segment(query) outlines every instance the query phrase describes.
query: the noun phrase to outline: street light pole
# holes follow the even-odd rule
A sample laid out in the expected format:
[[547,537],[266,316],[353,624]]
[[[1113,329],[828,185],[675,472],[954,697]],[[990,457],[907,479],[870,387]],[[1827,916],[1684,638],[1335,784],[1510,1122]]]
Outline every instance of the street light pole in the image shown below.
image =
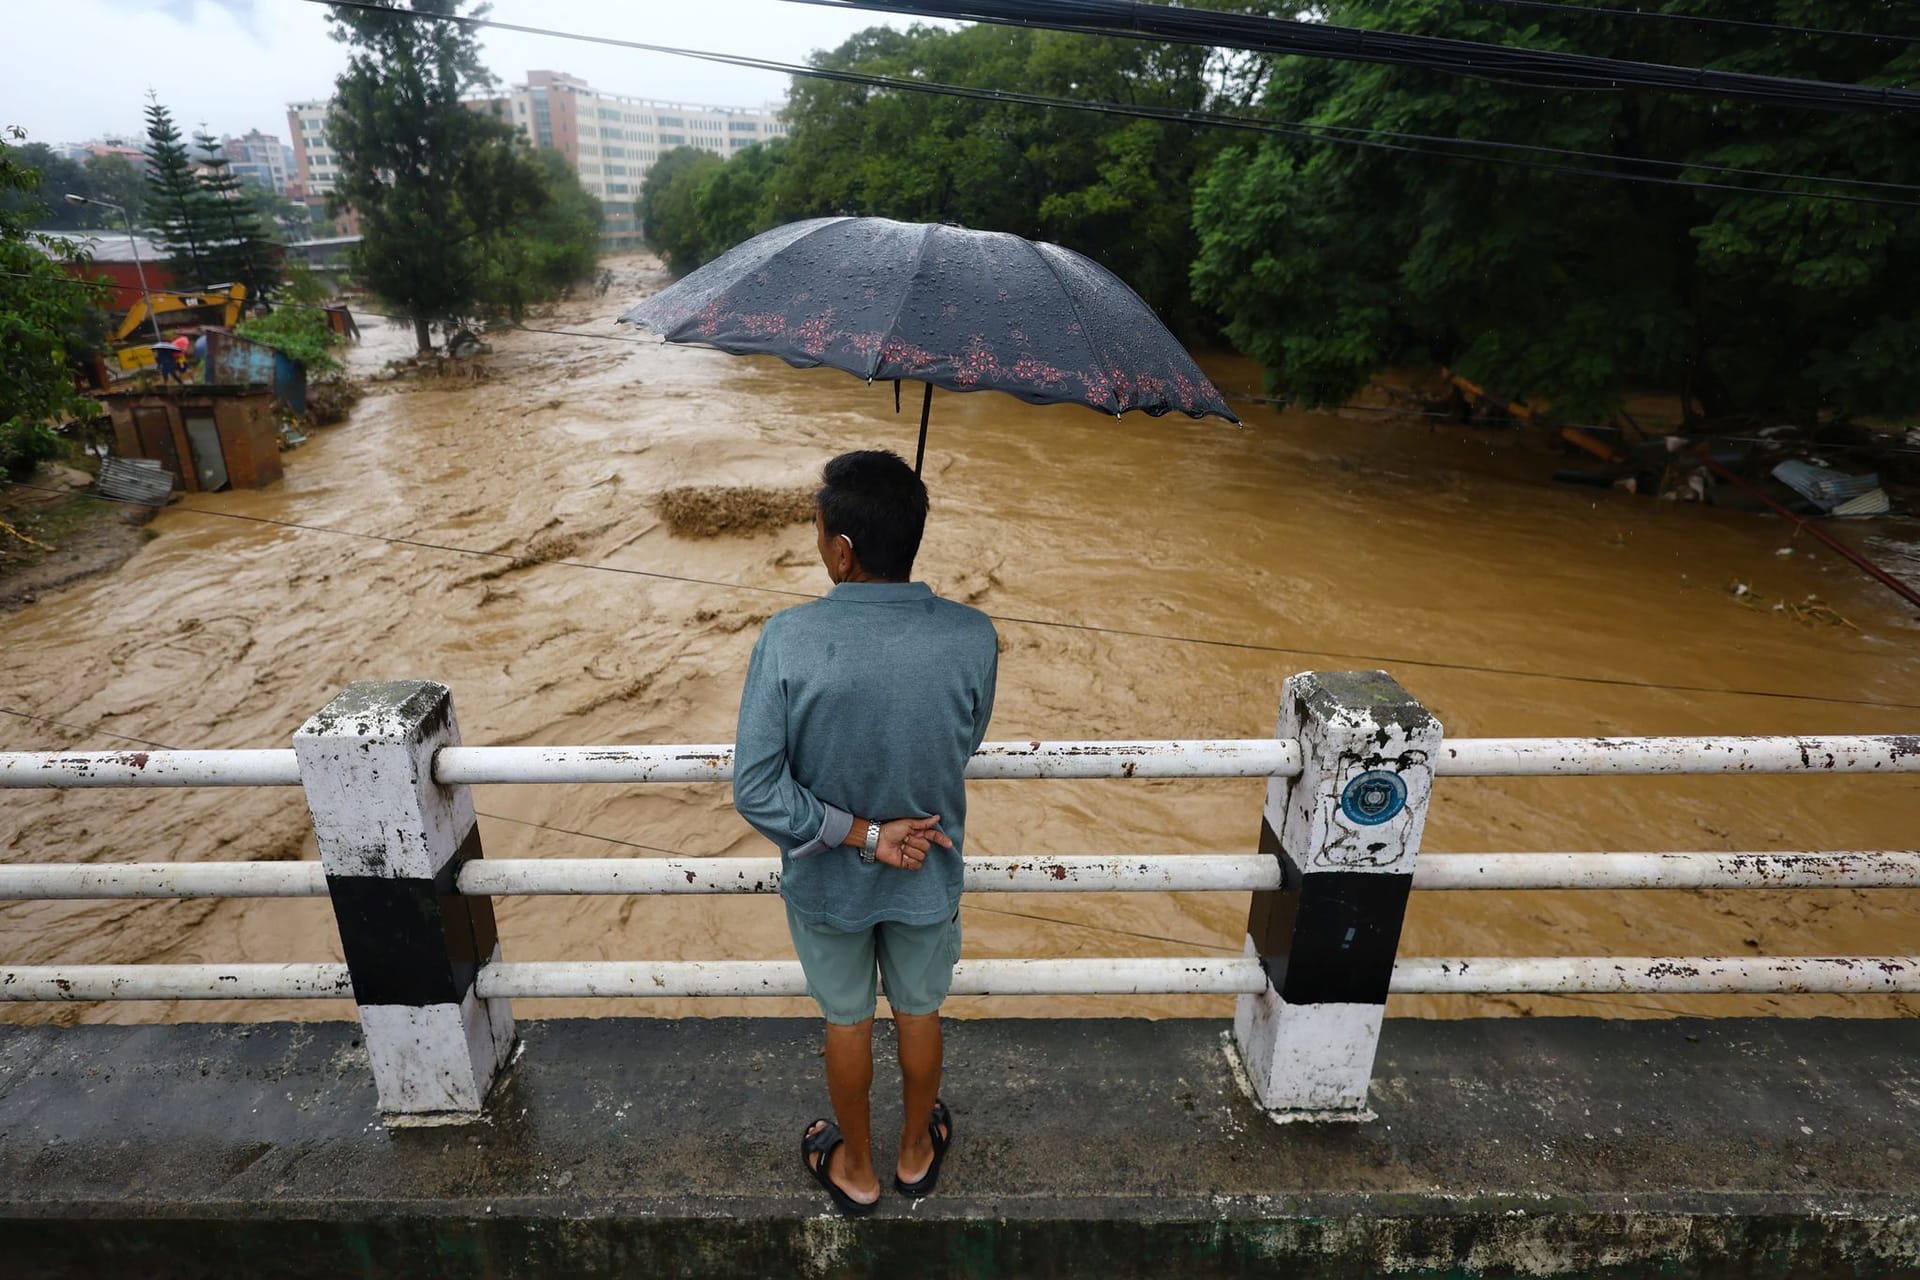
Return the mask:
[[95,205],[112,208],[122,217],[143,295],[147,307],[149,320],[156,343],[165,341],[157,322],[157,317],[133,230],[126,209],[113,202],[68,193],[63,197],[67,203],[78,205]]

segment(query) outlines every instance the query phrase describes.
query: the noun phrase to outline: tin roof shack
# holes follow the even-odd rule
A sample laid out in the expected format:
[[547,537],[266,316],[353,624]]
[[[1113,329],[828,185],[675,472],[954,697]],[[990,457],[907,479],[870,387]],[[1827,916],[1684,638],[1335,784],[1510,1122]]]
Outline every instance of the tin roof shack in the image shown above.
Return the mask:
[[206,367],[201,376],[209,384],[253,386],[266,385],[275,398],[297,414],[306,412],[306,367],[277,348],[242,337],[226,330],[209,328],[203,332],[207,342]]
[[192,384],[110,392],[104,395],[113,424],[117,456],[155,460],[179,479],[187,492],[266,487],[282,478],[272,390],[266,385]]

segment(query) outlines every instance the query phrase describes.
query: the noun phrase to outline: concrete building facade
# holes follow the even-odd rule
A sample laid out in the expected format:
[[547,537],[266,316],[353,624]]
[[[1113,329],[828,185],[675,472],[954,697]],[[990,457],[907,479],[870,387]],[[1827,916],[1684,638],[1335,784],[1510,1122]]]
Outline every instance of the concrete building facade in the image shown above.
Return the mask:
[[725,158],[748,146],[787,134],[782,102],[752,107],[720,106],[668,101],[595,89],[585,80],[562,72],[536,70],[505,93],[478,100],[476,104],[521,130],[531,144],[560,152],[574,168],[586,190],[600,200],[604,209],[603,241],[609,248],[636,248],[642,239],[633,206],[648,170],[666,151],[688,145]]
[[296,154],[277,137],[255,129],[242,136],[222,138],[222,150],[229,162],[230,169],[237,177],[251,181],[282,196],[288,195],[291,183],[296,176],[298,163]]
[[[606,248],[637,248],[642,238],[633,207],[647,172],[660,156],[676,147],[691,146],[725,158],[753,144],[786,135],[782,102],[750,107],[691,104],[606,92],[562,71],[536,70],[503,91],[471,97],[469,105],[515,127],[531,145],[559,152],[575,170],[586,190],[603,204],[602,239]],[[295,162],[288,195],[311,202],[323,200],[338,180],[337,158],[327,140],[328,99],[288,104]]]
[[332,107],[330,98],[288,104],[288,121],[294,156],[294,171],[290,178],[288,196],[313,204],[321,201],[333,190],[338,178],[337,158],[328,142],[326,126]]

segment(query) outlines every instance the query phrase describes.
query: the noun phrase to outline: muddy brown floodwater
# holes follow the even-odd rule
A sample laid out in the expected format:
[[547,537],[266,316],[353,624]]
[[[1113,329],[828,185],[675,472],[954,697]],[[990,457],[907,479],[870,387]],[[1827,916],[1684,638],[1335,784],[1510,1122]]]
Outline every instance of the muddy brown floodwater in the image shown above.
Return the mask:
[[[1536,439],[1474,430],[1254,410],[1246,427],[1028,406],[1002,395],[936,395],[928,467],[934,510],[918,573],[944,593],[1011,617],[1282,648],[1282,653],[1006,620],[993,739],[1269,736],[1283,678],[1298,669],[1386,665],[1458,735],[1911,733],[1920,705],[1920,627],[1891,596],[1770,519],[1543,484],[1554,463]],[[725,742],[757,624],[788,601],[753,588],[825,589],[806,525],[698,539],[670,533],[655,496],[681,486],[809,486],[826,456],[851,447],[912,448],[917,419],[853,377],[662,343],[614,328],[609,317],[662,280],[648,259],[622,259],[609,296],[565,304],[540,324],[604,335],[500,334],[481,377],[378,383],[345,424],[314,433],[273,490],[193,496],[158,517],[156,538],[123,567],[0,619],[0,704],[88,728],[86,733],[0,716],[0,748],[114,748],[120,735],[196,749],[285,746],[301,721],[352,679],[422,677],[448,682],[469,744]],[[1441,780],[1425,845],[1451,851],[1907,848],[1920,822],[1920,780],[1912,776]],[[1828,890],[1784,892],[1527,892],[1416,894],[1402,946],[1424,954],[1879,954],[1913,952],[1920,894]],[[0,792],[0,858],[68,862],[315,857],[297,789]],[[1251,851],[1258,831],[1261,781],[1115,781],[974,783],[968,834],[981,854]],[[340,956],[325,900],[0,904],[1,962],[322,961]],[[732,811],[724,786],[477,788],[485,850],[490,856],[635,856],[622,842],[708,857],[769,852]],[[781,958],[791,954],[775,898],[514,898],[499,905],[504,948],[512,959]],[[1233,955],[1244,933],[1245,894],[976,895],[963,916],[969,956]],[[1393,1013],[1915,1013],[1920,1000],[1883,997],[1395,998]],[[109,1021],[347,1017],[345,1002],[1,1005],[10,1020]],[[1222,997],[954,1000],[956,1015],[1226,1014]],[[802,1001],[523,1001],[524,1015],[805,1013]],[[524,567],[350,532],[735,582],[730,589],[555,565]],[[1767,602],[1823,597],[1859,628],[1813,627],[1731,596],[1736,580]],[[354,362],[369,371],[410,344],[374,322]],[[1252,366],[1225,358],[1208,363],[1225,390],[1254,389]]]

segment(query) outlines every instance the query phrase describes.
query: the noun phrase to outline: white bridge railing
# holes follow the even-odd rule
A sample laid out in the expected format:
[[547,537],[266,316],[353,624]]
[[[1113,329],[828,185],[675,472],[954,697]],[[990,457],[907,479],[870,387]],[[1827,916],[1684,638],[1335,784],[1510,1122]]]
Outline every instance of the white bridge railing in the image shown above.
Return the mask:
[[[1920,851],[1419,853],[1418,845],[1433,777],[1615,774],[1851,774],[1920,772],[1920,738],[1899,735],[1772,738],[1452,739],[1385,675],[1311,673],[1291,680],[1277,738],[1252,740],[987,743],[969,765],[969,778],[1269,778],[1259,853],[967,857],[967,892],[1248,891],[1254,895],[1245,957],[961,960],[954,995],[1236,994],[1236,1046],[1263,1102],[1280,1110],[1359,1114],[1386,994],[1920,992],[1920,957],[1399,957],[1399,925],[1408,890],[1920,888]],[[321,861],[0,865],[0,899],[332,897],[347,964],[0,966],[0,1000],[357,999],[388,1116],[475,1113],[512,1043],[511,998],[805,995],[797,963],[731,961],[507,962],[496,945],[493,898],[569,894],[771,894],[779,892],[780,858],[483,859],[466,787],[485,783],[722,783],[732,776],[731,746],[462,747],[444,687],[412,683],[355,686],[302,728],[293,750],[0,753],[0,788],[304,786],[321,845]]]

